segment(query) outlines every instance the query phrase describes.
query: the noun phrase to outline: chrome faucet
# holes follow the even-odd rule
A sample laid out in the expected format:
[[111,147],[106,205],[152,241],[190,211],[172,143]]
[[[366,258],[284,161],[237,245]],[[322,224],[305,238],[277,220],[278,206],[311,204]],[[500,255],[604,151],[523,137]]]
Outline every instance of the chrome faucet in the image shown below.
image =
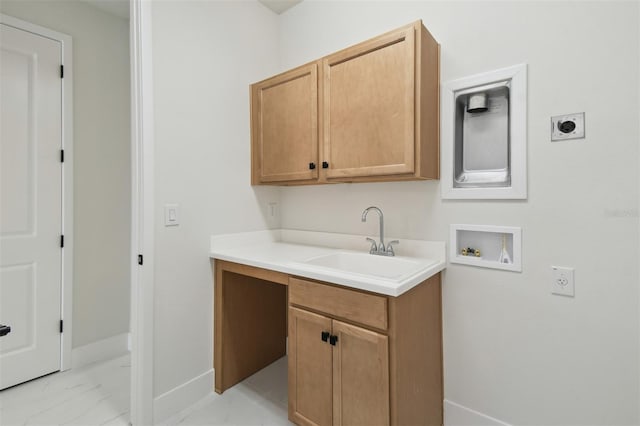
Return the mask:
[[372,210],[377,212],[379,216],[379,227],[380,241],[377,245],[374,239],[366,238],[367,241],[371,242],[371,247],[369,253],[371,254],[387,256],[395,256],[394,250],[392,245],[400,242],[397,240],[393,240],[387,245],[385,245],[384,240],[384,219],[383,212],[379,208],[374,206],[370,206],[363,211],[361,221],[365,223],[369,211]]

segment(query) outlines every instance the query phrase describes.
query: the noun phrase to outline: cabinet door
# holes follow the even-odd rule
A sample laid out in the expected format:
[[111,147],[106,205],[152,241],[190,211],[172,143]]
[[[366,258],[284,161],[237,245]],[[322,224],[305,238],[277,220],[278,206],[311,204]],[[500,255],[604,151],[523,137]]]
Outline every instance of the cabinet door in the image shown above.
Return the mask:
[[323,316],[290,307],[289,312],[289,348],[288,361],[289,419],[299,425],[332,425],[332,347],[329,343],[322,340],[322,332],[329,333],[331,329],[331,320]]
[[324,143],[323,160],[329,163],[326,177],[333,178],[409,174],[414,172],[415,142],[414,116],[415,84],[415,30],[412,26],[379,37],[329,56],[323,60],[324,85]]
[[389,425],[389,374],[388,337],[380,334],[333,320],[333,335],[338,337],[333,350],[333,422],[334,426],[346,425],[351,426]]
[[307,180],[318,178],[318,65],[314,63],[288,72],[256,84],[252,85],[252,119],[252,184],[274,182]]

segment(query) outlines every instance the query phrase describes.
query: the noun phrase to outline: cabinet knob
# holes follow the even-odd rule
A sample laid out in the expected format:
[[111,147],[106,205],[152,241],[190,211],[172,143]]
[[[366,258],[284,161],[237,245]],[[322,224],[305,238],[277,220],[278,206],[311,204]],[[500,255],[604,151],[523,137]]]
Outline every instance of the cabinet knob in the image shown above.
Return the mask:
[[317,168],[316,167],[315,163],[311,162],[310,164],[309,162],[309,169],[313,170],[313,169]]
[[0,324],[0,337],[9,334],[11,331],[11,327],[9,326]]
[[328,162],[324,161],[322,163],[322,167],[323,169],[327,169],[329,166]]
[[334,346],[335,346],[338,340],[338,336],[332,335],[329,338],[329,343]]
[[324,331],[321,333],[321,337],[322,341],[327,342],[330,336],[330,333],[326,331]]

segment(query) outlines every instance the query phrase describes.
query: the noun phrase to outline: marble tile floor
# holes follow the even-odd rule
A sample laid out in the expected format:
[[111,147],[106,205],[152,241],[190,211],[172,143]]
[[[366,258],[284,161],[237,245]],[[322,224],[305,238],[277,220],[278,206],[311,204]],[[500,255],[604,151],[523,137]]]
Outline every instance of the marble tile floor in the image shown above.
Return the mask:
[[[130,359],[127,355],[115,359],[60,373],[56,373],[0,392],[0,426],[60,425],[91,426],[97,425],[124,426],[129,425]],[[269,426],[292,425],[287,419],[287,358],[284,357],[220,395],[213,393],[160,424],[166,426],[227,425],[247,426],[262,425]]]
[[126,355],[111,360],[87,365],[83,367],[49,375],[0,392],[0,426],[60,425],[96,425],[125,426],[129,424],[130,384],[130,356]]
[[213,425],[255,426],[262,425],[267,426],[294,425],[287,420],[287,357],[283,357],[262,370],[226,391],[221,395],[213,393],[192,406],[173,416],[160,425],[164,426],[190,426]]

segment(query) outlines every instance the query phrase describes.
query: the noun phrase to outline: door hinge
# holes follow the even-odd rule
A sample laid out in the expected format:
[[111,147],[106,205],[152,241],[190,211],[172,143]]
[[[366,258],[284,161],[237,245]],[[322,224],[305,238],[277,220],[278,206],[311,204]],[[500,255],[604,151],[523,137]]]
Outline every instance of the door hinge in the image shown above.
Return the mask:
[[60,78],[63,79],[64,77],[64,65],[60,65]]
[[60,320],[59,325],[60,334],[61,333],[63,333],[63,320]]
[[140,254],[138,256],[138,263],[139,265],[143,265],[143,256],[144,255]]
[[64,246],[64,235],[61,235],[60,238],[60,247],[63,248]]
[[64,150],[63,148],[60,152],[60,159],[61,163],[64,163]]

